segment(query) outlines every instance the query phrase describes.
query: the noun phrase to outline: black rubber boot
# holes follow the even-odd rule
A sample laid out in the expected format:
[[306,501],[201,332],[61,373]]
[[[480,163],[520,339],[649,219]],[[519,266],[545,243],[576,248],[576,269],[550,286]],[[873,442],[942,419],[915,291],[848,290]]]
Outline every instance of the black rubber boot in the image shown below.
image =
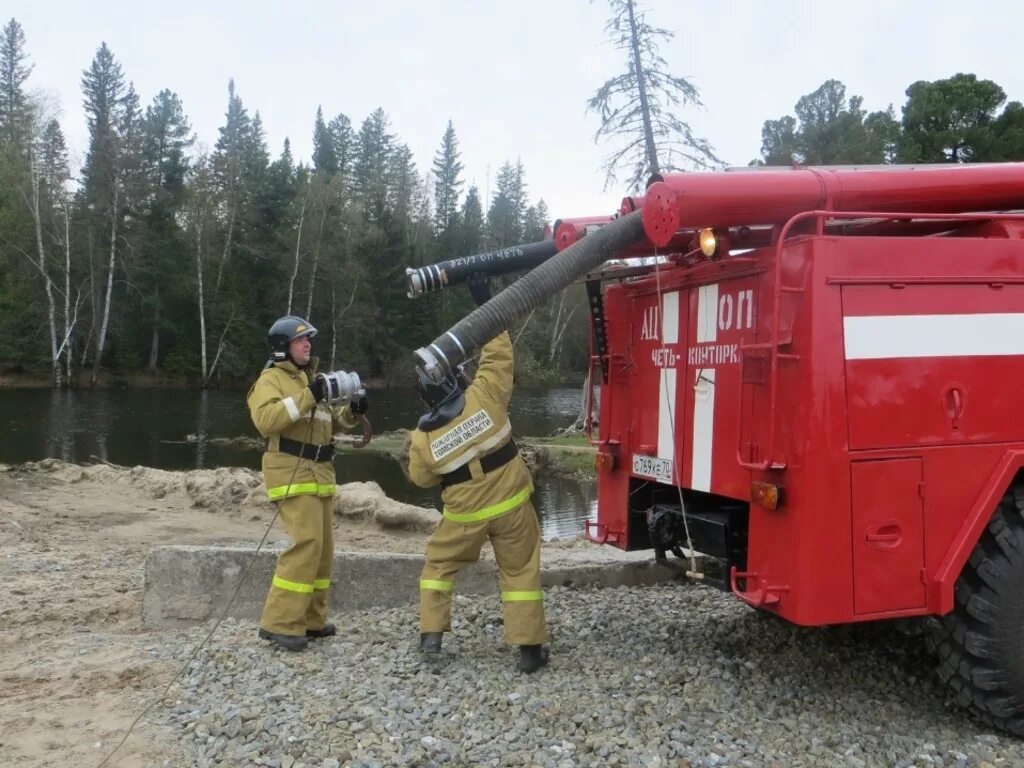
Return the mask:
[[270,641],[289,651],[301,651],[306,649],[308,645],[308,639],[303,636],[297,636],[274,633],[268,631],[260,628],[258,633],[260,638]]
[[441,652],[443,636],[443,632],[429,632],[425,633],[421,633],[419,652],[427,654],[437,654]]
[[546,647],[539,645],[526,645],[520,646],[520,654],[517,666],[519,670],[525,673],[533,673],[548,663],[549,655],[549,651]]
[[319,639],[333,636],[337,634],[336,625],[328,623],[322,629],[307,629],[305,634],[307,638],[314,639]]

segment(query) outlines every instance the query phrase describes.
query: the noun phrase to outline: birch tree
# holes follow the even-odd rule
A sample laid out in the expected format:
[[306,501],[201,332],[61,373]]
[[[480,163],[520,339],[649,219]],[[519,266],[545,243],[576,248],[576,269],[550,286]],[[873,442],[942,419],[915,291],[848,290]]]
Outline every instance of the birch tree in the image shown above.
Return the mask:
[[200,155],[194,163],[189,186],[186,204],[186,219],[188,230],[188,240],[194,252],[196,280],[196,305],[199,327],[200,361],[201,383],[204,388],[208,383],[209,377],[207,350],[206,306],[204,274],[208,239],[215,219],[216,199],[216,179],[210,158],[206,155]]

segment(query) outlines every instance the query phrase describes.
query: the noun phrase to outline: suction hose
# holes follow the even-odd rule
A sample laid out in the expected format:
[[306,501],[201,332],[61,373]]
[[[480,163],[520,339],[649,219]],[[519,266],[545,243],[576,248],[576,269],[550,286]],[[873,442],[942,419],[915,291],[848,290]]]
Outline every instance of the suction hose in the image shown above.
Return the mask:
[[414,352],[417,370],[438,384],[448,375],[454,372],[456,366],[470,357],[482,346],[574,280],[615,256],[619,251],[644,238],[642,211],[635,211],[605,225],[538,266],[486,303],[458,322],[448,331],[435,339],[433,343]]
[[412,298],[464,281],[474,273],[498,275],[531,269],[555,255],[557,251],[556,242],[552,239],[444,261],[422,267],[406,269],[407,297]]

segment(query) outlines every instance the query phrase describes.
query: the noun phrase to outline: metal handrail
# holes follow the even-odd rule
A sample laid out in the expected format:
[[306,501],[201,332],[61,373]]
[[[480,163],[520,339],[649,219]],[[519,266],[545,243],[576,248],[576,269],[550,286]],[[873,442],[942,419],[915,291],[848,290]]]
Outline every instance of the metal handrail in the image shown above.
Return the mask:
[[800,221],[814,218],[817,223],[817,234],[822,235],[825,219],[935,220],[974,222],[1001,220],[1024,221],[1024,214],[990,213],[923,213],[901,212],[840,211],[819,209],[800,213],[793,216],[785,223],[774,246],[775,254],[773,289],[773,303],[774,315],[772,325],[771,342],[746,345],[740,343],[741,387],[743,355],[746,350],[769,349],[769,430],[765,460],[758,462],[748,461],[743,458],[742,434],[742,408],[743,398],[739,397],[740,417],[738,422],[736,454],[738,463],[742,468],[757,471],[785,468],[785,461],[777,462],[773,459],[776,447],[777,432],[778,364],[780,359],[794,359],[798,356],[779,354],[780,301],[782,292],[782,278],[781,263],[783,246],[791,230]]

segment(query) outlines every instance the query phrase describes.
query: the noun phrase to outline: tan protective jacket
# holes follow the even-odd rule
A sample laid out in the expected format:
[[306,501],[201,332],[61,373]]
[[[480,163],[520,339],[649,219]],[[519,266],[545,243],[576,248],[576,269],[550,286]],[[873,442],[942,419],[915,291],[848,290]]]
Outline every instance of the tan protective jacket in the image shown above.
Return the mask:
[[348,405],[332,408],[322,403],[318,405],[308,387],[310,379],[316,373],[317,359],[313,357],[304,371],[289,360],[275,363],[263,371],[248,393],[247,402],[253,422],[260,434],[268,439],[268,448],[262,458],[262,467],[269,498],[275,500],[305,494],[333,496],[335,489],[335,475],[333,462],[316,462],[280,452],[279,437],[320,446],[331,444],[334,432],[354,427],[360,422]]
[[430,487],[442,482],[440,476],[468,464],[472,479],[446,488],[443,492],[444,516],[453,522],[468,523],[496,517],[517,507],[529,499],[533,489],[530,473],[521,456],[485,475],[478,460],[500,448],[511,439],[511,426],[507,414],[513,387],[513,366],[512,345],[508,333],[504,332],[483,347],[475,378],[465,393],[465,406],[460,416],[434,431],[413,430],[409,456],[409,475],[412,482],[421,487]]

